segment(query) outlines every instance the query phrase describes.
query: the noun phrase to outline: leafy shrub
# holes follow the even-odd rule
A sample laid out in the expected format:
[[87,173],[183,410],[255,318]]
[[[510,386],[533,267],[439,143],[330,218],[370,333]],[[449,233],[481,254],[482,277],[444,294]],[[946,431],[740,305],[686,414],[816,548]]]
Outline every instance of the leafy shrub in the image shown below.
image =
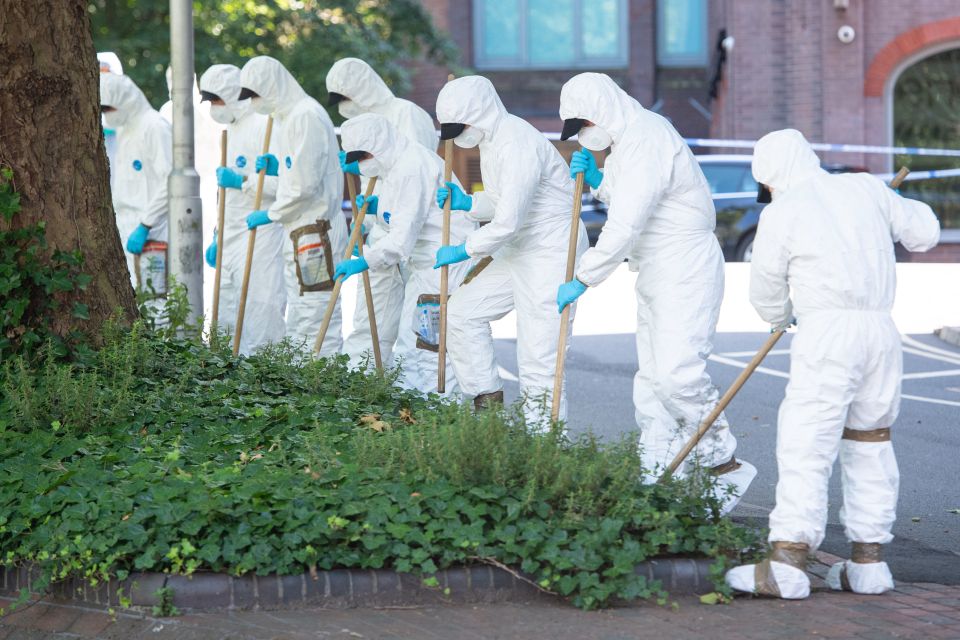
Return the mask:
[[70,365],[50,359],[35,367],[20,357],[3,364],[0,427],[0,562],[37,561],[51,580],[74,574],[92,579],[125,578],[134,571],[296,573],[315,568],[392,568],[423,573],[427,585],[437,584],[430,574],[452,564],[472,562],[502,563],[529,573],[542,588],[570,597],[576,605],[588,608],[607,605],[612,599],[661,596],[659,589],[632,572],[636,563],[655,555],[686,553],[728,558],[757,542],[752,534],[716,516],[717,503],[703,479],[648,486],[636,482],[641,467],[633,441],[604,445],[589,437],[572,442],[557,434],[535,435],[507,413],[474,414],[434,396],[426,398],[393,386],[391,376],[349,370],[343,358],[304,362],[299,353],[284,344],[238,360],[191,340],[159,339],[139,324],[128,334],[116,331],[91,361]]
[[34,355],[45,349],[49,353],[62,358],[78,346],[82,346],[83,336],[78,331],[62,337],[49,327],[49,317],[66,304],[72,304],[72,317],[83,320],[88,318],[88,306],[77,302],[67,303],[62,294],[78,289],[85,289],[91,281],[91,276],[80,272],[83,262],[81,252],[50,251],[45,238],[45,225],[42,221],[34,225],[17,227],[12,224],[14,217],[21,209],[19,196],[14,187],[12,170],[0,166],[0,216],[4,225],[0,228],[0,361],[16,354]]

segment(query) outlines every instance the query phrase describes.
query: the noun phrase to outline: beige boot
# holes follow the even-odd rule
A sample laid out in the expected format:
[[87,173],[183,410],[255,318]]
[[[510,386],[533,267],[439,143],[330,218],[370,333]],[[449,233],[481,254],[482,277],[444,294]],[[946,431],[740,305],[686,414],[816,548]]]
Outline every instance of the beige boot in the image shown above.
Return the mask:
[[477,395],[474,399],[474,407],[477,412],[502,406],[504,402],[504,394],[502,390],[494,392]]

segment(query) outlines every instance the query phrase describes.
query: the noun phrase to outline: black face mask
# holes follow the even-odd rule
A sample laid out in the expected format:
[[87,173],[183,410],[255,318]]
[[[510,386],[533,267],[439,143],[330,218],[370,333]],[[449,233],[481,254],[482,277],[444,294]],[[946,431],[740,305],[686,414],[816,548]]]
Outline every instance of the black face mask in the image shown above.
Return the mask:
[[561,140],[564,141],[577,134],[583,127],[587,120],[580,118],[571,118],[564,121],[564,125],[561,134]]
[[440,140],[449,140],[457,137],[463,132],[466,127],[466,125],[462,123],[442,123],[440,131]]
[[772,193],[768,187],[763,184],[759,184],[757,197],[756,200],[759,203],[763,204],[767,204],[772,202]]

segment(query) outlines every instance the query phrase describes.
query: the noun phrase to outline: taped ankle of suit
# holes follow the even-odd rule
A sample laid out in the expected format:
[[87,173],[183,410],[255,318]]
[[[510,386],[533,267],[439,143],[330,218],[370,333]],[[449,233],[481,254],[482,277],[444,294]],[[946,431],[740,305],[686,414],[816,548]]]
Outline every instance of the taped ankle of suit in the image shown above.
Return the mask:
[[843,431],[842,439],[857,442],[877,443],[882,442],[889,442],[891,439],[891,430],[889,427],[885,428],[879,428],[871,430],[858,430],[845,427]]
[[882,545],[878,543],[868,543],[852,542],[851,562],[862,564],[877,563],[882,562]]
[[809,551],[809,546],[803,543],[776,541],[771,543],[771,552],[769,557],[756,565],[754,573],[755,587],[754,594],[776,597],[783,597],[771,568],[771,562],[775,561],[792,567],[805,572],[807,556]]
[[729,461],[710,467],[710,473],[714,475],[723,475],[735,471],[743,465],[732,455]]

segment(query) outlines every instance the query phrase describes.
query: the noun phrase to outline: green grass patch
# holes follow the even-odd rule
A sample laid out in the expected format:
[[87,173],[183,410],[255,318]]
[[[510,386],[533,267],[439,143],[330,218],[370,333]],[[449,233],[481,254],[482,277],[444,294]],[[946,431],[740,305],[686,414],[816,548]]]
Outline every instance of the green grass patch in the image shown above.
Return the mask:
[[284,345],[241,359],[191,340],[160,339],[139,325],[131,332],[108,336],[106,346],[83,362],[67,364],[52,357],[38,364],[14,358],[2,364],[0,411],[0,560],[6,563],[37,562],[51,581],[75,574],[95,581],[139,571],[292,574],[315,568],[390,568],[421,573],[427,586],[437,569],[469,562],[502,563],[531,574],[542,588],[570,597],[575,605],[591,609],[621,598],[663,598],[660,589],[633,573],[635,564],[651,557],[675,554],[707,555],[728,562],[757,542],[755,534],[716,516],[719,505],[703,477],[646,487],[638,482],[640,463],[634,440],[606,445],[589,436],[572,441],[561,435],[532,433],[510,411],[477,415],[435,396],[425,398],[394,386],[391,376],[349,370],[342,358],[305,362]]

